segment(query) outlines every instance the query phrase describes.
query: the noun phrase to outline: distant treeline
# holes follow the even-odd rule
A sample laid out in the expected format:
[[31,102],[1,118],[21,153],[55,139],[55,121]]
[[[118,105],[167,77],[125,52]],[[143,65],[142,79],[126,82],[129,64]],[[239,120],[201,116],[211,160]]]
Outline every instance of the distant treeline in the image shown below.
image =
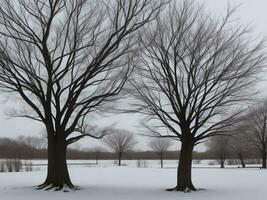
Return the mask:
[[[0,138],[0,159],[12,159],[16,158],[23,159],[46,159],[47,157],[46,143],[46,139],[35,137],[25,137],[21,136],[15,139],[5,138]],[[80,150],[69,148],[67,152],[67,159],[77,159],[100,160],[106,160],[110,159],[114,160],[117,159],[117,155],[115,153],[97,149]],[[158,155],[152,151],[133,151],[126,153],[123,159],[136,160],[143,159],[147,160],[152,159],[158,159]],[[193,159],[219,159],[217,155],[210,151],[204,152],[193,152]],[[172,159],[174,160],[178,159],[179,153],[178,151],[167,151],[164,155],[164,159]],[[249,154],[251,155],[246,155],[246,159],[253,158],[259,158],[260,156],[254,153]],[[234,154],[228,156],[228,159],[237,159],[237,156]]]

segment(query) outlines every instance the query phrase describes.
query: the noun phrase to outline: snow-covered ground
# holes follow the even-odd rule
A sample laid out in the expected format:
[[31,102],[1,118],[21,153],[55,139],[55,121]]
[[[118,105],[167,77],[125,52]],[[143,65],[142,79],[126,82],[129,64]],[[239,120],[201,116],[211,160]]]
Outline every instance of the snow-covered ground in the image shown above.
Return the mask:
[[267,196],[267,170],[253,169],[237,169],[231,168],[226,169],[212,168],[193,168],[193,179],[196,187],[205,189],[197,192],[188,193],[174,192],[166,192],[165,189],[175,186],[176,176],[176,168],[171,168],[161,169],[157,167],[143,168],[138,168],[130,166],[116,167],[87,167],[71,166],[70,173],[73,183],[81,187],[81,190],[68,192],[40,191],[35,190],[35,186],[41,183],[44,179],[46,174],[45,170],[30,172],[8,173],[0,173],[0,199],[7,200],[27,199],[28,200],[59,200],[57,199],[74,200],[86,199],[93,200],[196,200],[264,200]]

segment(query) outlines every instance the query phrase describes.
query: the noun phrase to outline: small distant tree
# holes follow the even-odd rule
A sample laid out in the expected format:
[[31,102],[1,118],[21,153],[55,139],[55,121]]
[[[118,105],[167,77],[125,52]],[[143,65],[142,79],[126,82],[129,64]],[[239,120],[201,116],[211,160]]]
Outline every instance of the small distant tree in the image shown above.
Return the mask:
[[93,148],[92,152],[94,156],[97,166],[98,164],[98,162],[101,156],[102,152],[104,152],[104,148],[98,146],[98,147]]
[[163,168],[163,161],[165,153],[166,153],[172,144],[170,140],[171,139],[161,138],[156,138],[152,140],[151,140],[149,144],[150,148],[154,151],[159,155],[161,164],[161,168]]
[[231,136],[225,135],[221,135],[219,136],[218,136],[211,138],[207,144],[208,148],[208,152],[209,150],[212,155],[213,155],[219,160],[220,166],[221,168],[225,168],[225,161],[227,157],[230,153],[230,149],[229,142]]
[[121,166],[121,161],[123,156],[128,152],[132,150],[136,144],[137,143],[133,134],[133,133],[130,132],[126,130],[120,129],[115,129],[111,130],[111,132],[112,133],[104,137],[103,142],[117,155],[118,161],[118,165]]
[[0,160],[0,172],[4,172],[5,170],[5,164],[3,160]]
[[12,160],[8,159],[5,161],[5,162],[7,170],[9,171],[7,172],[12,172],[13,170],[13,164]]
[[239,123],[241,124],[238,124],[236,129],[235,129],[233,134],[229,139],[229,145],[231,153],[232,153],[238,156],[238,158],[240,161],[242,168],[244,168],[246,167],[245,160],[247,156],[249,153],[250,152],[254,151],[255,149],[249,140],[249,139],[246,127],[243,123]]
[[246,123],[245,129],[246,131],[249,143],[256,149],[261,156],[262,160],[262,168],[266,169],[267,149],[267,103],[265,102],[250,108],[250,110],[245,121]]

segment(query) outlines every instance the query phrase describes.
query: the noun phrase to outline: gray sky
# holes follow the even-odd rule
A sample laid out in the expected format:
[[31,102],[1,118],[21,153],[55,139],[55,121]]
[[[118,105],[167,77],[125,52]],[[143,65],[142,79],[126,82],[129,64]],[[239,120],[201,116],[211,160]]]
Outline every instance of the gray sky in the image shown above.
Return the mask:
[[[202,0],[197,0],[200,2],[205,4],[205,8],[212,14],[224,14],[229,1],[233,5],[237,5],[241,4],[239,9],[236,15],[244,25],[249,25],[253,27],[256,35],[262,36],[267,35],[267,14],[266,10],[267,6],[267,0]],[[43,128],[41,124],[27,119],[8,119],[5,113],[16,104],[16,100],[11,98],[7,99],[4,95],[0,95],[1,104],[0,105],[0,137],[15,137],[22,134],[27,135],[39,135]],[[94,120],[94,124],[99,124],[99,125],[113,122],[117,122],[117,127],[126,129],[135,132],[139,132],[137,127],[139,118],[138,115],[128,114],[123,115],[118,115],[110,117],[106,117],[101,120],[95,121]],[[82,146],[90,148],[100,142],[97,142],[93,139],[83,139]],[[138,149],[146,148],[147,139],[138,137],[140,142],[138,145]],[[180,146],[178,144],[173,146],[174,150]],[[203,147],[198,147],[199,150],[203,149]]]

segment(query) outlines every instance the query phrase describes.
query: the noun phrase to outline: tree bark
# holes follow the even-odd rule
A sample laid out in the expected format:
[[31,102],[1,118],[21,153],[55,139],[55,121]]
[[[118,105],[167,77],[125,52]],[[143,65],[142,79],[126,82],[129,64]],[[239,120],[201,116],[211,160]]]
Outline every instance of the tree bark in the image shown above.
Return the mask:
[[47,190],[54,188],[56,189],[54,190],[60,190],[65,186],[69,187],[71,189],[77,189],[72,183],[69,176],[66,159],[67,145],[64,139],[56,136],[54,137],[49,137],[48,142],[48,158],[47,175],[46,179],[44,183],[38,186],[38,189],[46,188],[47,186]]
[[182,142],[180,155],[178,168],[177,175],[177,185],[176,187],[172,189],[168,189],[168,191],[172,191],[172,190],[188,192],[191,191],[195,191],[197,190],[194,186],[192,182],[191,176],[192,168],[192,157],[193,149],[194,145],[192,140],[189,138],[188,138],[185,140],[180,141]]

